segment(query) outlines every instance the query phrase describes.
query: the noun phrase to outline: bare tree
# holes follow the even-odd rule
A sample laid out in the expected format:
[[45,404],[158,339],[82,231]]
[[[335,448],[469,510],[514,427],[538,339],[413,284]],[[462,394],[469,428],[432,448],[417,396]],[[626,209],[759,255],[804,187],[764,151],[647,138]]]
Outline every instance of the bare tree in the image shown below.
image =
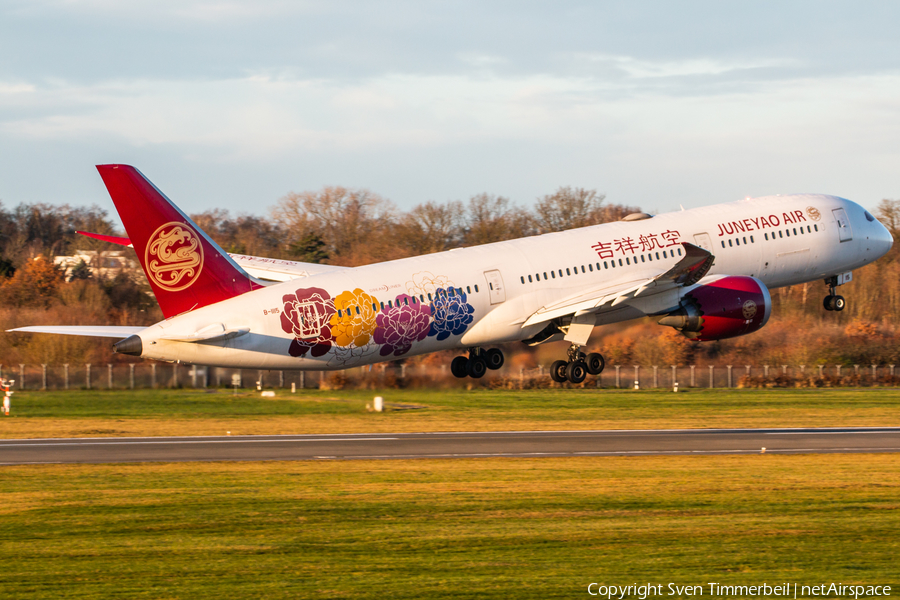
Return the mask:
[[532,220],[529,214],[511,203],[508,198],[486,194],[481,194],[471,197],[464,216],[465,228],[463,238],[464,244],[470,246],[518,238],[532,234]]
[[462,203],[458,201],[451,201],[445,204],[441,204],[432,201],[418,205],[401,217],[396,224],[397,239],[406,246],[412,256],[443,251],[461,245],[464,223],[464,208]]
[[272,211],[273,217],[288,229],[291,243],[303,239],[312,233],[317,235],[326,245],[324,250],[334,264],[354,265],[403,256],[405,251],[388,235],[395,220],[395,209],[392,203],[376,194],[364,189],[355,190],[337,186],[328,186],[317,192],[291,193],[280,199]]

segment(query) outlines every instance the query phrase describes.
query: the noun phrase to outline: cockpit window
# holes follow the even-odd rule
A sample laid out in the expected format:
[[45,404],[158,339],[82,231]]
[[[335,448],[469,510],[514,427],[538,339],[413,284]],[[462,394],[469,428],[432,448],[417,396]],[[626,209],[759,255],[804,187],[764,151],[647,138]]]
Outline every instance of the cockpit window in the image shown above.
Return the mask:
[[865,211],[865,218],[870,222],[874,222],[875,220],[875,218],[867,211]]

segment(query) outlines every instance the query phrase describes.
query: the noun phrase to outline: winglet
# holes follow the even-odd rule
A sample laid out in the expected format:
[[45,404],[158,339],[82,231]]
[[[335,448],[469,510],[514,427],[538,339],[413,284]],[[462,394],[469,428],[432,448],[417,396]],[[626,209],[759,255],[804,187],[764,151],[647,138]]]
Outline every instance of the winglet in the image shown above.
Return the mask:
[[262,287],[232,260],[229,255],[201,230],[159,190],[135,168],[127,165],[98,165],[98,170],[108,190],[163,313],[166,318],[200,307],[216,303]]

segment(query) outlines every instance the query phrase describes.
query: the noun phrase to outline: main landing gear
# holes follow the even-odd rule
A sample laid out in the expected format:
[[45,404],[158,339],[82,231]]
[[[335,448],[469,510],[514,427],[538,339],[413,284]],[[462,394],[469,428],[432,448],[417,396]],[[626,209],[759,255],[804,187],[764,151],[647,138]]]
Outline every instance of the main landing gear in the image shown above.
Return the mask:
[[496,348],[485,350],[478,348],[470,349],[469,356],[458,356],[453,359],[451,363],[451,373],[458,378],[470,377],[478,379],[484,376],[488,369],[493,370],[500,369],[503,365],[505,360],[502,351]]
[[824,299],[823,304],[825,309],[829,311],[843,311],[846,305],[846,302],[842,295],[836,295],[835,290],[837,283],[837,276],[833,276],[825,280],[829,287],[829,294]]
[[586,354],[580,351],[580,346],[573,344],[567,351],[568,361],[560,360],[553,362],[550,369],[551,380],[561,383],[567,381],[576,384],[583,382],[588,375],[599,375],[605,367],[605,361],[601,354],[597,353]]

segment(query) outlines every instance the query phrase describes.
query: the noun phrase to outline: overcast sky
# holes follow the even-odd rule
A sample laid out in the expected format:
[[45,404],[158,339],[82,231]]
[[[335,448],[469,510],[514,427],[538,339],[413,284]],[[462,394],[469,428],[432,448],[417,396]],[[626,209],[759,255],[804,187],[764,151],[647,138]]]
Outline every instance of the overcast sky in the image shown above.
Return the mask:
[[663,211],[774,193],[821,192],[850,198],[871,207],[884,197],[900,198],[900,3],[892,2],[564,2],[412,2],[121,0],[0,0],[0,199],[7,208],[21,202],[94,204],[114,211],[93,164],[115,162],[134,164],[188,213],[218,208],[262,214],[285,193],[338,185],[369,188],[406,208],[427,200],[465,199],[480,192],[506,195],[523,206],[565,184],[606,192],[609,201]]

